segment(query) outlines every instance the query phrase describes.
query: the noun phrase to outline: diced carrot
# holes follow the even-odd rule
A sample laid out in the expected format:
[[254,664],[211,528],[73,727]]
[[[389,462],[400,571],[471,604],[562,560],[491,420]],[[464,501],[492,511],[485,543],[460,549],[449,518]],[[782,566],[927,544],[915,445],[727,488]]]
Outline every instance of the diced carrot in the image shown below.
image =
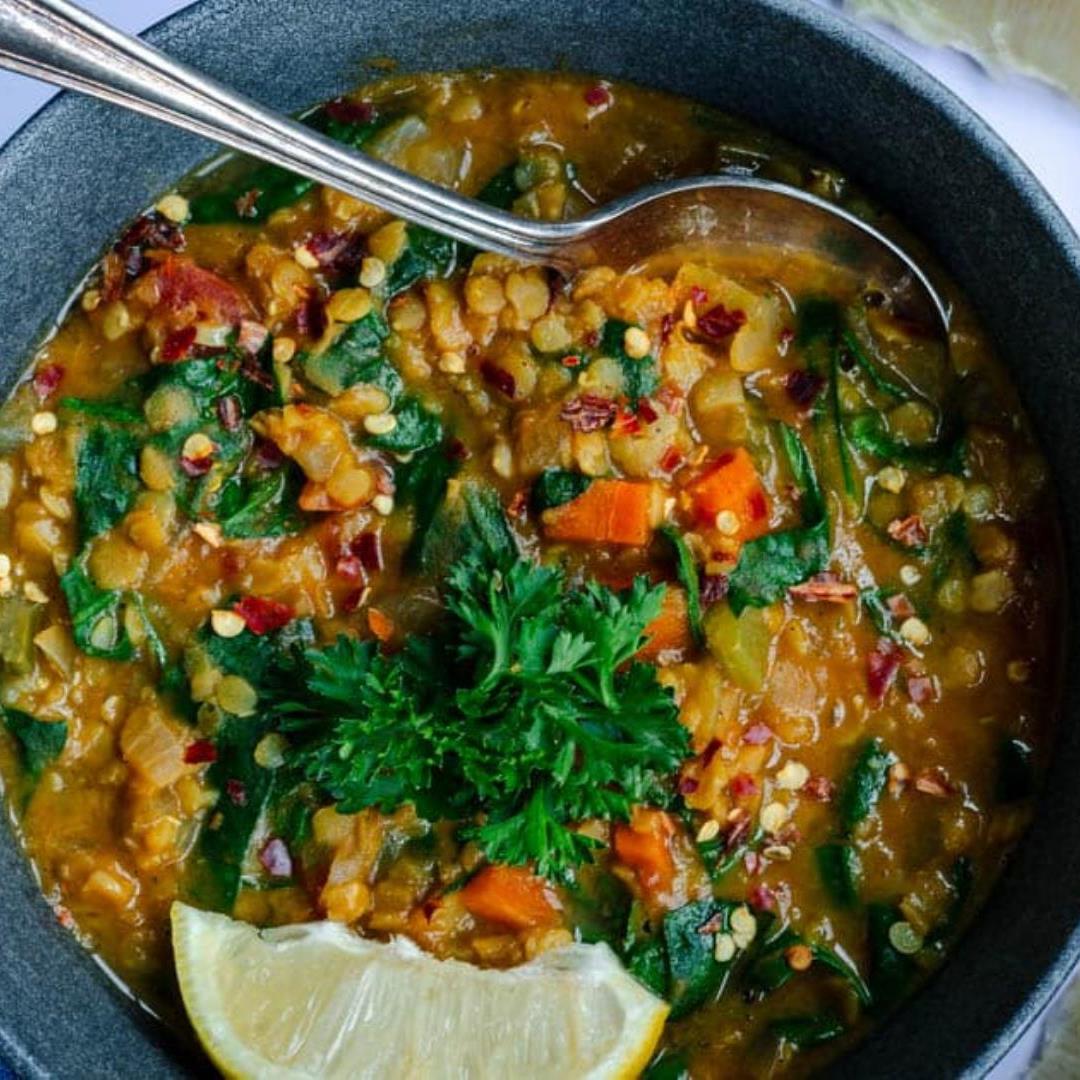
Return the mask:
[[675,878],[675,868],[670,842],[675,830],[671,817],[663,811],[638,807],[635,810],[629,825],[617,824],[614,836],[614,850],[619,860],[634,871],[641,888],[654,897],[670,893]]
[[545,534],[549,539],[566,541],[603,542],[625,545],[642,546],[648,543],[663,511],[663,490],[653,483],[622,480],[600,480],[594,481],[582,495],[562,505],[544,511],[542,517]]
[[746,541],[763,535],[769,528],[769,502],[749,453],[740,447],[723,454],[709,465],[687,488],[693,504],[695,515],[702,525],[717,526],[717,516],[723,512],[733,513],[737,521],[737,530],[723,530],[735,540]]
[[378,609],[373,607],[368,609],[367,616],[368,625],[374,635],[382,642],[387,642],[392,638],[395,632],[395,625],[393,620]]
[[657,617],[645,627],[646,643],[638,653],[636,658],[647,661],[655,660],[661,653],[679,651],[690,648],[692,641],[686,593],[682,588],[668,584],[666,589],[661,610]]
[[519,930],[555,926],[560,922],[561,905],[547,883],[524,867],[497,864],[485,867],[462,888],[461,897],[468,911],[478,917]]

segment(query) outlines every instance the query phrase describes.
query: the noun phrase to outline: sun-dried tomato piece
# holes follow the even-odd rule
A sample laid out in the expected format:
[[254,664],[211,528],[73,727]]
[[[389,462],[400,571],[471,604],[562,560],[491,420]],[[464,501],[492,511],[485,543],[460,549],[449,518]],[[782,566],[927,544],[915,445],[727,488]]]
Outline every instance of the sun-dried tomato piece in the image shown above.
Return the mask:
[[313,235],[305,242],[304,247],[316,260],[322,270],[335,274],[349,273],[358,269],[363,258],[366,248],[365,238],[362,234],[345,232],[320,232]]
[[186,764],[197,764],[213,762],[217,757],[217,752],[213,743],[207,739],[199,739],[189,744],[185,749],[183,759]]
[[867,655],[867,683],[870,696],[875,703],[880,703],[895,680],[901,665],[902,653],[899,647],[893,642],[886,639],[880,639],[876,647]]
[[227,796],[232,803],[241,808],[247,804],[247,797],[246,786],[240,779],[230,778],[226,780],[225,790]]
[[233,604],[233,610],[243,618],[248,629],[256,635],[262,635],[284,627],[294,618],[294,611],[289,605],[267,598],[247,596]]
[[715,341],[723,340],[738,331],[746,322],[746,313],[737,309],[729,310],[722,304],[718,304],[706,312],[698,316],[696,328],[701,335]]
[[654,423],[658,418],[658,413],[648,398],[641,398],[638,403],[637,414],[640,419],[646,423]]
[[617,406],[613,399],[590,393],[586,393],[572,399],[564,404],[560,412],[560,418],[568,423],[573,430],[584,433],[600,430],[611,425],[614,421],[617,413]]

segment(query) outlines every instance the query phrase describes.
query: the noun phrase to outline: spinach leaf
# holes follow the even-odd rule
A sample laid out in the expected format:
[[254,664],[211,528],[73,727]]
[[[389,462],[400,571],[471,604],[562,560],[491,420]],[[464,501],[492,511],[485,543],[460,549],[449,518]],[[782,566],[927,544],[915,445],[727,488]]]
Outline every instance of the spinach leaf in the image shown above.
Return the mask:
[[395,427],[389,433],[368,438],[368,445],[396,454],[407,454],[425,450],[442,443],[444,431],[440,418],[429,410],[414,396],[405,396],[400,402],[394,414],[396,421]]
[[571,501],[585,492],[593,482],[593,478],[579,472],[554,468],[549,468],[540,473],[532,485],[531,496],[531,506],[535,514],[540,514],[545,510]]
[[898,630],[895,626],[891,610],[886,602],[893,591],[880,587],[861,589],[859,596],[861,602],[876,629],[880,634],[893,640],[899,640]]
[[516,177],[518,165],[515,161],[493,175],[476,196],[479,201],[496,208],[506,210],[510,210],[514,202],[521,193]]
[[261,696],[265,691],[275,695],[291,686],[303,662],[303,653],[316,642],[311,620],[296,619],[280,629],[259,636],[246,629],[234,638],[223,638],[204,626],[185,658],[189,671],[198,663],[200,650],[224,674],[239,675],[252,685]]
[[686,593],[688,616],[694,643],[700,647],[704,644],[705,638],[702,615],[698,566],[680,531],[672,525],[664,525],[658,530],[671,544],[675,555],[677,576]]
[[659,997],[666,996],[668,989],[668,976],[667,957],[663,941],[658,937],[647,937],[633,943],[624,950],[623,959],[626,969],[648,989]]
[[78,511],[81,543],[89,540],[112,527],[128,513],[140,488],[138,469],[138,443],[132,434],[119,428],[95,425],[82,438],[76,460],[75,502]]
[[769,1034],[779,1041],[789,1044],[800,1049],[820,1045],[841,1036],[846,1030],[842,1022],[832,1014],[822,1013],[803,1016],[784,1017],[771,1021],[768,1028]]
[[622,370],[624,391],[629,399],[632,408],[636,409],[641,398],[646,397],[656,391],[659,385],[659,378],[655,360],[650,354],[638,359],[630,357],[625,351],[624,342],[625,333],[633,325],[621,320],[609,319],[604,325],[598,352],[617,360]]
[[225,537],[232,539],[273,537],[296,534],[304,527],[304,516],[297,506],[297,500],[302,483],[302,478],[297,468],[290,463],[284,467],[248,477],[234,476],[222,489],[217,507],[219,524]]
[[65,595],[71,617],[73,638],[77,646],[88,655],[99,658],[124,661],[133,658],[134,648],[123,623],[123,593],[118,590],[101,590],[89,577],[81,561],[75,563],[60,579],[60,586]]
[[949,882],[952,892],[952,899],[942,921],[926,938],[926,944],[941,946],[949,940],[958,928],[968,902],[973,892],[975,881],[975,871],[971,859],[966,856],[960,856],[953,862],[948,874]]
[[414,568],[420,564],[429,529],[445,499],[449,480],[458,471],[459,461],[451,455],[447,446],[442,444],[417,453],[408,461],[398,465],[395,471],[396,501],[401,505],[410,505],[413,509],[413,530],[405,558],[406,567]]
[[827,968],[844,979],[849,985],[862,1005],[869,1008],[874,1000],[869,987],[853,964],[834,950],[819,943],[813,943],[810,947],[815,962]]
[[764,843],[766,836],[760,824],[756,824],[753,830],[745,840],[729,849],[726,839],[722,836],[706,841],[696,843],[697,851],[714,882],[719,882],[742,861],[745,854],[751,851],[757,851]]
[[265,733],[265,724],[257,718],[229,717],[221,723],[214,739],[217,755],[207,774],[208,781],[220,793],[216,804],[201,829],[198,846],[199,856],[191,891],[199,901],[221,911],[230,912],[236,900],[254,832],[273,789],[275,772],[257,765],[254,755],[255,746]]
[[75,397],[64,397],[59,402],[59,408],[64,411],[71,412],[92,418],[120,424],[137,424],[143,421],[143,413],[137,404],[126,400],[98,399],[86,399]]
[[872,738],[865,743],[841,789],[838,802],[838,810],[843,825],[850,830],[872,814],[887,783],[889,769],[896,760],[895,756],[886,748],[880,739]]
[[1036,787],[1035,771],[1033,765],[1033,752],[1030,745],[1017,738],[1007,738],[1000,745],[998,759],[998,769],[995,790],[995,797],[999,803],[1009,803],[1022,800],[1033,795]]
[[45,767],[60,755],[67,740],[67,724],[63,721],[44,721],[18,709],[3,706],[2,713],[5,726],[18,742],[24,767],[30,778],[35,781],[39,778]]
[[906,388],[894,382],[880,372],[877,364],[871,360],[866,350],[851,329],[845,328],[842,334],[842,341],[849,354],[874,388],[887,396],[900,400],[906,400],[913,396]]
[[852,908],[859,902],[859,887],[862,873],[861,862],[857,851],[851,844],[839,842],[820,845],[815,852],[815,859],[820,879],[826,891],[834,903],[841,908]]
[[913,960],[892,947],[889,937],[889,930],[894,923],[903,920],[900,912],[891,905],[876,903],[868,907],[868,942],[870,958],[869,988],[872,994],[875,1010],[881,1012],[886,1011],[906,994],[915,978],[918,970]]
[[763,607],[781,600],[791,587],[824,570],[830,558],[829,527],[820,486],[806,450],[797,434],[785,424],[780,426],[780,435],[794,480],[802,492],[803,526],[762,536],[743,545],[737,565],[729,577],[728,600],[736,616],[747,606]]
[[[263,165],[250,172],[239,181],[219,191],[198,195],[190,201],[191,221],[196,224],[217,224],[229,222],[256,222],[264,220],[277,210],[295,203],[316,186],[314,181],[275,165]],[[354,124],[332,120],[324,113],[320,113],[305,122],[345,145],[360,148],[390,121],[390,117],[372,119]]]
[[[738,953],[729,961],[723,962],[715,959],[715,933],[730,931],[730,914],[739,905],[728,901],[702,900],[689,903],[665,915],[662,930],[668,960],[669,980],[670,1019],[677,1019],[688,1014],[721,991],[734,965]],[[701,931],[704,926],[710,927],[706,933]]]
[[[786,953],[794,946],[807,945],[806,940],[790,926],[781,926],[763,940],[756,957],[746,973],[746,982],[752,991],[758,994],[772,993],[787,984],[798,973],[789,965]],[[828,946],[816,942],[809,944],[813,962],[842,977],[848,984],[862,1005],[867,1008],[872,1001],[871,990],[853,965]]]
[[487,565],[504,568],[518,556],[519,547],[508,523],[496,490],[473,482],[463,482],[449,487],[445,498],[423,538],[419,551],[419,565],[424,572],[438,578],[442,578],[452,565],[466,558],[478,557]]
[[406,238],[404,250],[390,266],[385,287],[386,295],[389,299],[418,281],[450,276],[457,263],[459,254],[457,241],[419,225],[411,224],[406,227]]
[[351,386],[362,383],[379,387],[389,398],[392,407],[403,391],[403,382],[397,370],[382,354],[383,345],[389,334],[389,328],[384,318],[377,311],[371,311],[364,317],[348,325],[336,341],[320,354],[305,354],[300,358],[304,375],[310,383],[332,396],[337,396]]
[[952,438],[944,438],[935,443],[921,446],[915,446],[899,441],[887,432],[881,416],[876,413],[862,413],[847,422],[846,431],[853,445],[861,451],[887,461],[925,470],[961,474],[964,470],[965,441],[962,435]]

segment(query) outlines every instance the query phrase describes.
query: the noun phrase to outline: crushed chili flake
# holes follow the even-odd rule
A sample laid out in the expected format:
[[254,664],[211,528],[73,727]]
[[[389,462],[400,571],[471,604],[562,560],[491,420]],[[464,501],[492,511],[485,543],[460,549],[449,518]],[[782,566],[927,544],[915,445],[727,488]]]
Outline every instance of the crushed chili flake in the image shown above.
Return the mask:
[[722,746],[722,742],[715,738],[710,741],[701,755],[701,762],[706,769]]
[[524,516],[527,510],[529,499],[529,493],[527,489],[519,489],[512,497],[507,507],[507,511],[508,515],[514,518],[519,518]]
[[662,316],[660,326],[660,339],[662,345],[667,343],[670,339],[676,324],[676,318],[672,313],[667,313]]
[[590,329],[583,334],[582,340],[584,345],[589,348],[594,348],[599,344],[600,338],[599,332],[596,330]]
[[358,102],[346,97],[339,97],[327,103],[323,108],[325,115],[331,119],[344,124],[363,124],[371,122],[375,117],[376,113],[374,103],[367,101]]
[[905,594],[896,594],[887,598],[885,602],[890,613],[897,619],[905,619],[914,615],[916,610],[914,606]]
[[271,877],[284,878],[292,877],[293,865],[291,856],[285,843],[281,838],[271,837],[262,847],[259,852],[259,860],[262,866]]
[[762,745],[772,739],[775,736],[771,729],[763,723],[758,722],[747,727],[742,736],[742,742],[748,745]]
[[817,802],[827,803],[831,801],[835,792],[835,785],[833,781],[822,775],[816,775],[810,777],[803,786],[801,790],[804,795]]
[[748,895],[748,902],[755,910],[764,911],[774,911],[777,905],[776,895],[770,887],[762,882],[752,888]]
[[370,572],[382,570],[383,564],[380,533],[375,531],[365,531],[354,538],[350,545],[350,549],[359,559],[364,569]]
[[152,249],[162,249],[175,252],[184,249],[186,241],[182,227],[158,212],[154,211],[135,220],[114,244],[112,251],[117,257],[113,262],[113,273],[106,268],[105,294],[107,299],[115,299],[123,277],[130,280],[139,276],[145,267],[145,251]]
[[699,589],[701,603],[706,606],[714,604],[724,599],[727,595],[729,583],[726,574],[708,574],[702,568],[699,572]]
[[592,108],[597,108],[609,105],[612,100],[612,94],[608,87],[602,84],[597,84],[585,90],[584,99],[586,104]]
[[249,630],[256,635],[262,635],[279,629],[291,622],[295,614],[289,605],[263,597],[247,596],[233,604],[233,610],[243,618]]
[[886,531],[890,538],[906,547],[922,547],[928,542],[928,531],[921,516],[917,514],[913,514],[904,518],[891,521],[888,525]]
[[573,354],[567,354],[561,358],[560,362],[564,367],[571,368],[576,368],[582,364],[582,359],[579,355]]
[[252,319],[241,319],[237,339],[237,347],[247,353],[253,355],[258,353],[266,342],[270,332],[266,326]]
[[179,463],[184,473],[191,478],[195,478],[203,476],[209,472],[213,465],[213,454],[209,454],[199,458],[192,458],[184,456],[180,456]]
[[708,303],[709,297],[707,290],[700,286],[695,285],[690,288],[690,298],[695,307],[699,307]]
[[876,647],[867,655],[867,685],[872,700],[876,703],[880,703],[895,680],[901,665],[902,655],[900,648],[893,642],[886,639],[880,639]]
[[672,415],[680,415],[685,405],[685,399],[680,389],[673,384],[665,383],[655,393],[655,399]]
[[359,581],[363,575],[363,566],[360,559],[355,555],[340,556],[335,563],[335,573],[346,580],[351,581]]
[[284,454],[276,444],[270,440],[260,437],[255,446],[253,460],[256,467],[268,471],[281,467],[286,459]]
[[216,761],[217,753],[214,745],[209,739],[200,739],[189,744],[184,750],[183,761],[187,764],[198,764]]
[[797,369],[788,373],[785,379],[785,391],[789,399],[803,411],[810,408],[824,387],[825,381],[823,377],[806,369]]
[[750,815],[741,808],[736,808],[737,815],[732,822],[725,835],[725,849],[730,851],[735,849],[750,832]]
[[858,594],[857,588],[853,583],[841,582],[835,579],[835,575],[827,574],[820,574],[806,582],[790,587],[789,592],[794,597],[811,602],[845,603],[855,599]]
[[932,677],[924,675],[907,677],[906,687],[909,698],[915,704],[925,704],[936,699],[936,687]]
[[760,490],[754,490],[748,497],[746,501],[747,510],[752,521],[759,521],[766,517],[768,513],[768,504],[764,493]]
[[728,790],[732,798],[737,799],[749,798],[755,796],[758,792],[758,786],[753,776],[748,773],[742,772],[735,775],[728,784]]
[[167,335],[160,348],[160,359],[166,363],[175,363],[187,357],[196,341],[197,331],[195,325],[189,325],[173,331]]
[[322,270],[337,274],[349,273],[358,269],[365,254],[366,242],[363,234],[344,232],[319,232],[309,237],[304,246],[315,259]]
[[618,410],[614,400],[597,394],[586,393],[574,398],[564,404],[560,412],[560,418],[569,424],[573,430],[584,433],[600,430],[609,426],[614,422]]
[[641,430],[641,424],[637,417],[627,409],[623,409],[617,412],[614,423],[614,432],[619,435],[627,436],[639,434]]
[[217,415],[223,427],[229,431],[235,431],[240,425],[243,419],[240,400],[234,395],[228,395],[218,399],[216,406]]
[[685,459],[685,455],[678,447],[670,446],[664,452],[660,459],[659,464],[660,469],[665,472],[670,474],[677,470]]
[[732,310],[727,309],[723,304],[718,304],[706,312],[698,316],[696,330],[703,336],[716,341],[722,340],[739,330],[746,322],[746,316],[744,312],[738,309]]
[[943,798],[953,793],[955,789],[940,768],[933,768],[922,771],[915,777],[914,786],[917,791],[934,797]]
[[687,795],[691,794],[698,790],[700,785],[698,780],[692,777],[683,777],[679,782],[678,788],[681,795]]
[[453,437],[447,442],[445,451],[446,455],[450,460],[459,461],[465,461],[471,456],[471,452],[464,442],[457,437]]
[[497,389],[507,397],[514,398],[516,390],[516,380],[511,373],[486,360],[481,363],[481,374],[485,382]]
[[328,325],[328,319],[324,297],[316,290],[310,290],[304,300],[296,310],[295,317],[297,330],[302,334],[314,339],[321,338]]
[[247,798],[246,787],[244,783],[238,779],[231,778],[226,781],[226,794],[229,799],[235,806],[242,807],[247,804]]
[[651,402],[648,398],[640,398],[637,409],[637,416],[646,423],[652,423],[656,421],[659,415]]
[[341,600],[341,608],[343,612],[348,613],[354,612],[360,607],[364,600],[368,591],[366,588],[352,590]]
[[65,372],[64,367],[57,363],[51,363],[38,368],[33,377],[33,388],[38,397],[43,400],[48,398],[58,387],[63,379]]

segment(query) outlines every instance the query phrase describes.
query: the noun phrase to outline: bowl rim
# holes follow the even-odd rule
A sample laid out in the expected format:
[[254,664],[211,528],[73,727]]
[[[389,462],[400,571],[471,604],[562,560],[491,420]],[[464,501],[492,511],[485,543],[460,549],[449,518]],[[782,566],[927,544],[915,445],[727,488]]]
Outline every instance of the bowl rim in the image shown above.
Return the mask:
[[[990,124],[935,75],[829,1],[821,0],[750,0],[758,8],[764,8],[798,26],[800,30],[827,39],[856,54],[903,85],[906,93],[918,96],[986,160],[1014,191],[1022,196],[1028,212],[1054,242],[1080,282],[1080,234],[1021,157]],[[1023,998],[978,1054],[967,1061],[962,1074],[965,1078],[987,1077],[1047,1011],[1080,964],[1080,921],[1065,934],[1058,955],[1041,973],[1031,978]],[[37,140],[37,128],[46,126],[53,113],[67,108],[69,101],[83,99],[77,91],[61,90],[44,101],[0,143],[0,176],[8,170],[26,147]],[[187,0],[184,6],[147,26],[138,36],[165,50],[174,34],[186,36],[208,12],[245,4],[251,0]],[[116,992],[130,998],[130,991],[106,968],[106,978],[100,981],[102,994]],[[5,1048],[17,1053],[21,1049],[0,1020],[0,1071]],[[874,1028],[893,1027],[906,1011],[903,1005],[896,1014]],[[27,859],[9,823],[9,833],[21,859]],[[136,1000],[131,1020],[134,1027],[142,1006]],[[1036,820],[1045,812],[1045,799],[1040,798]],[[103,967],[91,952],[85,959],[99,967]],[[27,1056],[24,1063],[33,1068],[41,1063]],[[1061,738],[1060,726],[1055,728],[1053,738]],[[850,1052],[839,1059],[841,1069]],[[1026,833],[1017,846],[1027,843]],[[648,87],[645,80],[631,80]]]

